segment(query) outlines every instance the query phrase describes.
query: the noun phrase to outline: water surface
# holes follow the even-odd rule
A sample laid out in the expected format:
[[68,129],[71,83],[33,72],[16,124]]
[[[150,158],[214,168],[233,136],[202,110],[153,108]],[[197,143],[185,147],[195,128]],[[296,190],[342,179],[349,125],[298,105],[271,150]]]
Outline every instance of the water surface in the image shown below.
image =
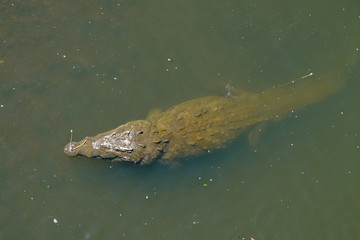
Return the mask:
[[[359,152],[359,64],[357,60],[360,46],[360,4],[356,0],[336,1],[178,1],[46,1],[34,0],[30,1],[1,1],[0,9],[0,239],[7,239],[163,239],[356,239],[360,237],[359,181],[360,177]],[[158,163],[142,167],[80,157],[70,158],[63,153],[63,147],[69,141],[70,129],[74,129],[74,140],[106,131],[128,121],[145,118],[153,108],[166,109],[185,100],[210,95],[226,95],[226,84],[253,91],[260,91],[314,72],[315,76],[321,76],[334,71],[347,78],[345,86],[322,101],[292,113],[282,121],[269,123],[255,146],[250,146],[245,135],[225,149],[206,156],[181,159],[182,167],[174,168]]]

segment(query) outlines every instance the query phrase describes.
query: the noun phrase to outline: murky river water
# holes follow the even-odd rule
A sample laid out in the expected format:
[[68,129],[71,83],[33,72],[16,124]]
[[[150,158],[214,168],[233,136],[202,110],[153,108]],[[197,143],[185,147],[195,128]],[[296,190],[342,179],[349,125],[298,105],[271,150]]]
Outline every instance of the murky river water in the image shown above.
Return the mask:
[[[360,235],[360,209],[358,201],[360,194],[360,119],[358,90],[360,86],[359,50],[360,46],[360,5],[358,0],[331,1],[265,1],[201,1],[93,1],[70,0],[56,1],[12,1],[2,0],[0,6],[0,239],[256,239],[358,239]],[[251,146],[244,135],[227,148],[207,156],[181,159],[182,167],[171,167],[157,163],[143,167],[81,157],[71,158],[63,154],[63,147],[70,139],[70,129],[74,129],[74,141],[113,128],[128,121],[145,118],[150,110],[157,108],[165,109],[188,99],[210,95],[226,95],[225,86],[229,84],[252,91],[259,91],[297,78],[311,72],[321,75],[335,70],[348,78],[345,86],[322,101],[297,111],[279,122],[269,123],[255,146]]]

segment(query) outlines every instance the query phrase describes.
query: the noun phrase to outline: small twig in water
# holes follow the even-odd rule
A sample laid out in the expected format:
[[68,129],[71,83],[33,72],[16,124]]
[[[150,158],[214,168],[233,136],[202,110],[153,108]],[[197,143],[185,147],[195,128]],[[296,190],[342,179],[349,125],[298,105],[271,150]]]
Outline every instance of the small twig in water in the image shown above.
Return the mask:
[[87,142],[86,138],[81,144],[73,148],[73,150],[75,150],[79,148]]
[[71,128],[70,133],[71,133],[70,142],[70,146],[69,149],[71,153],[72,150],[72,135],[73,131]]
[[285,85],[292,84],[299,80],[309,77],[313,75],[313,73],[310,73],[306,75],[291,81],[285,84]]

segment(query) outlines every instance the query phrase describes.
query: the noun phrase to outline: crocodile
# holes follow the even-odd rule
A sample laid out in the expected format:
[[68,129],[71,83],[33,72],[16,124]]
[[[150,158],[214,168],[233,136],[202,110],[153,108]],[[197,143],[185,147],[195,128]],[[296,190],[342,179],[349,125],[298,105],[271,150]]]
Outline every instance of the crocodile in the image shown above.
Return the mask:
[[67,155],[72,156],[80,155],[133,163],[141,165],[146,165],[158,160],[168,163],[175,162],[175,159],[210,153],[214,150],[224,148],[236,138],[258,124],[270,120],[278,121],[284,117],[290,112],[322,99],[339,88],[344,82],[338,73],[317,77],[308,75],[296,80],[256,93],[243,90],[233,91],[238,93],[231,96],[209,96],[190,100],[174,106],[163,112],[152,113],[144,120],[135,120],[121,125],[111,130],[92,137],[86,137],[78,142],[71,141],[65,146],[64,151]]

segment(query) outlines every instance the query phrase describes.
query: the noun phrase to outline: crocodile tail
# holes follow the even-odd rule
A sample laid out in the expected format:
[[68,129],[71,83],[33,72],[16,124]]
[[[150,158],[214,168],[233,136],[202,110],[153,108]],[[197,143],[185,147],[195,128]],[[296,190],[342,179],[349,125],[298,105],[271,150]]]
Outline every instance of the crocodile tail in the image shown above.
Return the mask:
[[269,109],[268,113],[268,118],[276,120],[280,118],[290,111],[298,109],[321,100],[339,89],[345,84],[348,77],[347,71],[344,71],[342,66],[342,70],[338,70],[321,76],[316,76],[316,74],[311,74],[284,84],[267,91],[262,92],[258,96],[267,107]]

